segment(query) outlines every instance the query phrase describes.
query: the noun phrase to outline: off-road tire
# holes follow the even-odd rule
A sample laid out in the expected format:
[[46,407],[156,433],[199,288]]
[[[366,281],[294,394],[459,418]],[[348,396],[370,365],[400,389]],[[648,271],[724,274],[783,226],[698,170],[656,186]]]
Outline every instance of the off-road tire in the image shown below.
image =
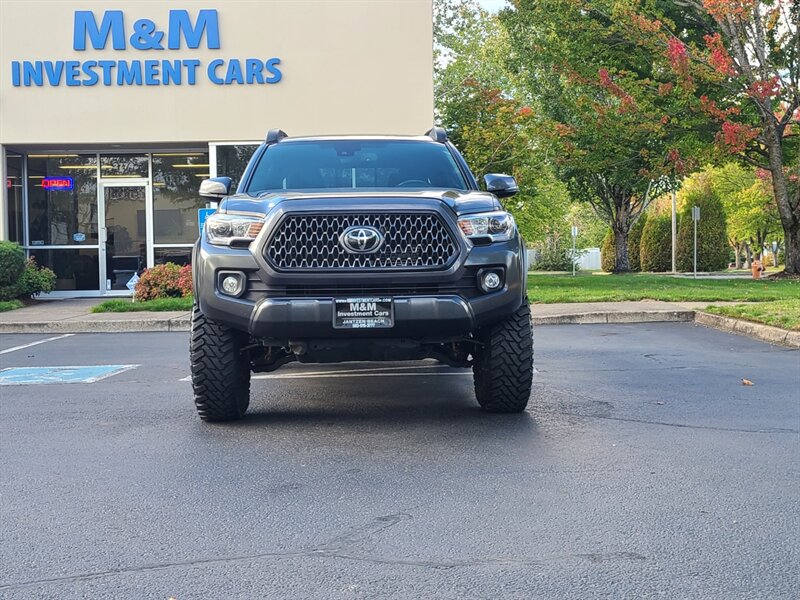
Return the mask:
[[203,421],[212,422],[228,421],[242,418],[249,405],[250,379],[250,366],[248,358],[241,350],[247,338],[240,332],[207,318],[195,304],[192,313],[190,347],[191,378],[195,404],[198,414]]
[[478,333],[476,337],[479,344],[474,355],[473,373],[476,398],[481,407],[488,412],[499,413],[521,413],[527,406],[531,391],[533,371],[533,338],[530,309],[526,301],[521,307],[505,320]]

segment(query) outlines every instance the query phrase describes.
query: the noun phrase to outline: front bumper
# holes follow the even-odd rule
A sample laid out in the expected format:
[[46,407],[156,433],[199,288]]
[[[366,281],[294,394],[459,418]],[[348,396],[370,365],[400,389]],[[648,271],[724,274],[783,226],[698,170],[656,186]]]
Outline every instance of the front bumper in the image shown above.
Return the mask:
[[[438,276],[443,282],[463,280],[466,273],[475,273],[479,268],[500,267],[505,271],[504,285],[500,290],[485,294],[472,294],[467,297],[457,294],[391,294],[394,300],[394,327],[384,329],[338,329],[333,327],[334,297],[350,297],[352,292],[314,296],[277,295],[269,289],[270,285],[284,283],[279,274],[265,272],[264,265],[249,250],[210,246],[204,240],[197,243],[193,262],[196,296],[201,311],[208,317],[259,338],[272,340],[271,345],[283,345],[290,341],[333,339],[409,339],[421,342],[442,342],[464,337],[479,328],[504,319],[519,307],[526,299],[524,258],[520,239],[507,242],[471,247],[460,265]],[[382,280],[374,274],[367,276],[355,272],[336,276],[307,274],[300,279],[292,276],[291,283],[325,283],[328,287],[365,282],[392,284],[417,281],[421,275],[412,273],[384,274]],[[217,287],[218,271],[244,271],[250,279],[265,283],[263,292],[248,293],[245,298],[234,298],[221,293]],[[427,280],[438,275],[430,273],[425,275]],[[369,291],[359,293],[367,297]]]

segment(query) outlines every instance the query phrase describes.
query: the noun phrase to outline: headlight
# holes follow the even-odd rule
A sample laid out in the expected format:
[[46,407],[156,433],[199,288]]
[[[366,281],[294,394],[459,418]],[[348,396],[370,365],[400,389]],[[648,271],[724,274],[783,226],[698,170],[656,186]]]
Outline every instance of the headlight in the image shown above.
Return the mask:
[[230,245],[232,240],[241,241],[245,242],[249,239],[254,239],[262,229],[264,222],[262,218],[238,215],[220,214],[213,214],[207,218],[204,228],[209,242],[216,245]]
[[506,212],[500,211],[489,213],[483,213],[465,216],[458,219],[458,226],[467,238],[472,238],[489,237],[493,242],[500,241],[508,241],[515,235],[516,229],[515,222],[512,215]]

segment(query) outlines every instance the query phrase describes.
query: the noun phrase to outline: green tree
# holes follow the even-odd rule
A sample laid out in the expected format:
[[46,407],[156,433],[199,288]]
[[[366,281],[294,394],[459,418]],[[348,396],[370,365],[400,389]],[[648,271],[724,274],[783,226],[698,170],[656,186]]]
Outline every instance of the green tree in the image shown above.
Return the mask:
[[697,224],[697,271],[718,271],[727,268],[729,255],[725,213],[722,203],[712,187],[709,175],[705,173],[697,173],[686,180],[679,195],[682,208],[678,228],[677,251],[677,268],[681,271],[692,271],[694,251],[694,224],[691,213],[693,205],[700,207],[700,220]]
[[514,51],[509,58],[529,96],[535,99],[540,135],[547,143],[559,176],[566,184],[573,198],[590,203],[598,214],[614,231],[616,272],[629,272],[628,241],[629,231],[651,199],[669,187],[688,166],[688,157],[695,157],[704,147],[695,131],[708,119],[704,114],[695,118],[682,115],[680,98],[666,92],[667,81],[654,66],[649,50],[625,36],[617,14],[631,3],[627,0],[518,0],[516,9],[501,12]]
[[762,171],[733,162],[729,162],[719,167],[708,167],[703,171],[707,173],[713,190],[722,202],[726,214],[729,243],[735,254],[737,269],[740,265],[740,258],[742,251],[746,251],[749,259],[752,250],[760,258],[762,247],[770,240],[781,239],[783,231],[768,172]]
[[642,271],[651,272],[665,272],[671,270],[671,216],[662,214],[655,214],[648,218],[643,228],[640,246],[640,263]]
[[515,80],[506,67],[506,58],[509,51],[508,37],[496,17],[486,12],[470,0],[438,0],[435,4],[435,82],[437,119],[448,131],[450,137],[459,148],[480,182],[487,173],[507,173],[516,176],[521,192],[504,202],[504,207],[512,213],[526,242],[542,244],[564,235],[569,226],[566,217],[570,202],[566,186],[556,178],[537,143],[533,108],[520,99]]
[[[676,0],[672,3],[631,0],[617,3],[622,7],[613,17],[619,25],[622,38],[647,49],[654,66],[670,83],[666,95],[680,99],[687,115],[706,114],[713,123],[718,147],[726,153],[767,172],[785,237],[787,274],[800,274],[800,2],[788,0]],[[671,7],[672,14],[662,14]]]

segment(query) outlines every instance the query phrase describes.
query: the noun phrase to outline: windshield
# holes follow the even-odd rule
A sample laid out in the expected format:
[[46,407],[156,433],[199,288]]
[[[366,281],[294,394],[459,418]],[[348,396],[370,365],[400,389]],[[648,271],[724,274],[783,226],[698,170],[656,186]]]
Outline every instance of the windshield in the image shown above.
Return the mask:
[[467,184],[448,148],[444,144],[407,140],[329,140],[288,142],[271,145],[262,156],[245,191],[252,194],[265,191],[329,189],[334,190],[368,188],[411,189],[434,188],[467,190]]

